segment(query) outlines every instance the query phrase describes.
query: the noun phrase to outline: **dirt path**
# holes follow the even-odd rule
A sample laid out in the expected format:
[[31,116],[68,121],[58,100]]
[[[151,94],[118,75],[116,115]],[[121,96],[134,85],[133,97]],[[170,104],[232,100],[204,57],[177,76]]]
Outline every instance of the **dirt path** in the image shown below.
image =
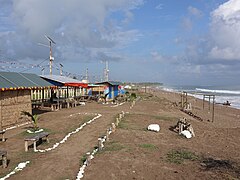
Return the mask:
[[[132,109],[129,109],[130,105],[129,103],[114,108],[109,105],[102,105],[94,103],[90,103],[85,106],[53,112],[45,113],[40,116],[40,127],[50,130],[50,145],[45,143],[38,146],[37,149],[45,149],[62,140],[62,138],[85,122],[93,117],[92,113],[99,113],[103,116],[85,127],[77,133],[72,135],[66,142],[50,152],[42,153],[34,153],[31,148],[29,152],[24,152],[24,145],[23,141],[25,128],[20,128],[7,132],[8,139],[6,143],[0,143],[1,147],[8,149],[10,162],[7,169],[0,169],[0,174],[3,175],[9,172],[20,162],[30,160],[31,162],[24,170],[13,175],[8,179],[49,179],[53,180],[66,179],[75,179],[80,167],[81,161],[81,157],[87,152],[92,151],[97,144],[97,138],[106,134],[106,130],[115,119],[117,114],[123,111],[128,112],[118,127],[116,132],[110,135],[110,141],[106,143],[103,151],[97,154],[91,163],[85,170],[83,179],[123,179],[235,179],[240,178],[240,143],[239,139],[240,131],[240,110],[216,106],[216,121],[212,122],[206,120],[202,121],[196,120],[182,112],[174,104],[176,95],[165,92],[159,92],[154,95],[144,94]],[[178,118],[186,117],[193,126],[196,137],[191,139],[187,139],[170,130],[172,126],[176,125]],[[201,116],[207,116],[211,113],[201,111],[202,105],[200,101],[188,99],[194,103],[194,112]],[[147,126],[154,123],[160,124],[161,129],[159,133],[151,132],[146,130]],[[81,115],[84,113],[89,113],[86,115]]]
[[[75,179],[80,167],[81,161],[82,156],[87,152],[92,150],[97,144],[97,140],[99,136],[105,135],[107,127],[109,128],[115,117],[115,116],[123,110],[129,108],[129,105],[124,105],[117,107],[109,107],[112,105],[100,105],[92,103],[84,107],[76,108],[43,114],[41,117],[46,122],[41,122],[41,124],[48,128],[50,128],[55,132],[59,129],[55,126],[57,126],[64,131],[64,127],[59,126],[65,124],[67,124],[72,127],[78,127],[79,119],[85,112],[88,113],[97,112],[103,115],[90,124],[87,125],[81,130],[77,133],[71,135],[66,142],[62,144],[55,149],[51,151],[43,153],[33,153],[31,148],[29,153],[21,152],[25,160],[28,160],[29,157],[32,158],[30,163],[23,171],[19,172],[9,178],[12,179],[71,179]],[[17,154],[17,150],[21,149],[23,146],[23,141],[21,137],[18,138],[19,134],[23,129],[17,129],[11,132],[13,137],[9,136],[9,140],[6,147],[10,147],[12,145],[16,142],[14,146],[10,148],[11,153],[15,152]],[[67,132],[58,137],[54,132],[52,136],[53,137],[60,140],[68,133]],[[37,149],[44,149],[50,147],[45,144],[37,147]],[[47,119],[52,119],[58,117],[59,117],[57,122],[47,121]],[[13,155],[9,157],[14,159],[17,155]],[[70,118],[69,114],[76,114]],[[13,138],[14,133],[17,137]],[[73,120],[77,120],[75,124]],[[50,135],[50,142],[51,140],[51,133]],[[77,113],[82,113],[78,115]]]
[[[198,121],[183,113],[171,103],[169,96],[172,98],[171,93],[163,92],[150,97],[146,97],[137,103],[132,110],[123,120],[117,129],[116,133],[112,134],[109,142],[107,142],[105,148],[93,161],[91,165],[87,167],[83,180],[90,180],[96,177],[107,180],[132,179],[218,179],[240,179],[240,148],[239,133],[240,121],[233,114],[239,114],[240,110],[222,107],[216,107],[216,122]],[[186,117],[193,125],[196,137],[191,139],[187,139],[170,130],[170,127],[176,125],[177,120],[182,117]],[[159,133],[146,131],[147,126],[152,123],[156,123],[160,125],[161,129]],[[197,106],[199,115],[202,116],[200,109],[201,101]]]

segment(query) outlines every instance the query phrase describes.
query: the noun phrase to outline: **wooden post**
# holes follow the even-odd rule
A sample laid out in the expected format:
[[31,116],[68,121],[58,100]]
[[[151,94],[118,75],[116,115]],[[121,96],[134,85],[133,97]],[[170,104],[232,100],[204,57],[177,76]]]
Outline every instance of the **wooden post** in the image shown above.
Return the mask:
[[89,151],[88,153],[86,153],[87,158],[86,159],[86,165],[89,166],[91,162],[91,155]]
[[[187,105],[188,100],[187,102],[187,92],[184,92],[184,99],[185,109]],[[183,108],[184,108],[184,107],[183,106]]]
[[103,148],[102,139],[100,138],[98,138],[98,149],[100,152]]
[[112,132],[115,132],[116,128],[116,127],[114,123],[112,123]]
[[203,108],[204,110],[204,105],[205,95],[203,95]]
[[3,168],[7,168],[7,155],[3,155],[2,160],[2,162]]
[[28,141],[25,141],[25,152],[29,151],[28,150]]
[[180,120],[179,125],[179,134],[181,134],[182,130],[182,122]]
[[192,125],[189,126],[189,131],[190,131],[193,137],[195,137],[195,135]]
[[43,89],[45,88],[41,89],[42,94],[41,107],[42,109],[44,106],[44,101],[45,95],[44,97],[45,93],[45,89]]
[[213,107],[212,118],[212,122],[214,122],[215,110],[214,112],[215,108],[215,94],[213,97]]
[[36,146],[36,142],[38,141],[34,141],[33,145],[34,151],[34,152],[37,151]]
[[125,114],[123,110],[122,113],[123,118]]
[[5,137],[4,133],[6,132],[3,132],[2,135],[2,139],[3,143],[5,141]]
[[70,108],[70,104],[68,100],[67,104],[67,108]]
[[211,95],[209,95],[209,110],[210,112],[210,107]]
[[116,118],[116,126],[120,125],[119,124],[119,118]]
[[109,141],[109,129],[107,129],[106,134],[106,141]]
[[48,136],[46,136],[46,142],[49,143],[50,142]]
[[181,108],[185,107],[184,106],[184,92],[182,92],[181,97]]

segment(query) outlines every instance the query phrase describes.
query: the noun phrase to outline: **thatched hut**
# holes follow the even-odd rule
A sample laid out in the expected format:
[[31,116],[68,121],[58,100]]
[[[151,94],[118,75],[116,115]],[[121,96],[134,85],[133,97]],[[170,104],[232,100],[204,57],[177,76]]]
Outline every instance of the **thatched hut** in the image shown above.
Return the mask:
[[24,120],[21,115],[21,111],[27,111],[31,113],[32,111],[31,94],[31,90],[34,89],[40,89],[49,88],[53,86],[53,85],[47,82],[38,76],[34,74],[27,73],[5,72],[0,72],[0,130],[10,126],[12,126],[23,122]]

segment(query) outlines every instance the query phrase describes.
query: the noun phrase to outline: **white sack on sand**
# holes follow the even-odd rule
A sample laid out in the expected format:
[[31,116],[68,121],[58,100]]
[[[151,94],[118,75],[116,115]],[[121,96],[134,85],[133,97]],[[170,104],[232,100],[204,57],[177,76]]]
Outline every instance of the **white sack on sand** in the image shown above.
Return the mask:
[[148,130],[153,131],[159,132],[160,130],[160,126],[157,124],[151,124],[148,126]]
[[187,130],[185,130],[181,132],[182,135],[189,139],[190,138],[192,137],[191,132]]

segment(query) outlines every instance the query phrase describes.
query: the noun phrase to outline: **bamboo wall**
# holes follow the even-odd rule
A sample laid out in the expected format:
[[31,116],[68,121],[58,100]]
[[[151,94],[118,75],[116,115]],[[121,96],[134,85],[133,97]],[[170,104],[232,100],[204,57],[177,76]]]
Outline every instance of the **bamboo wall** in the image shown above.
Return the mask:
[[8,91],[0,91],[0,129],[4,129],[5,128],[16,124],[25,121],[25,119],[23,118],[21,118],[21,111],[27,111],[31,113],[32,113],[31,98],[31,94],[30,90],[10,90]]

